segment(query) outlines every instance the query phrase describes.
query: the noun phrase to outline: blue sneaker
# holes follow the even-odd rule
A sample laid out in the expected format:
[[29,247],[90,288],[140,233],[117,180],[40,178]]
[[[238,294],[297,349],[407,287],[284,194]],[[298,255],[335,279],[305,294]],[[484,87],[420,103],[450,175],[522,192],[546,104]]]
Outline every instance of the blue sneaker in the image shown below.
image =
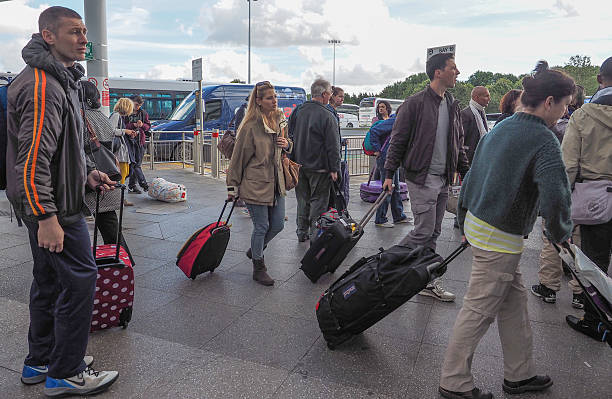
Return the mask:
[[[23,384],[30,385],[37,384],[45,381],[47,377],[48,369],[47,365],[41,366],[32,366],[24,365],[22,372],[21,380]],[[93,356],[85,356],[84,360],[86,367],[90,367],[94,362]]]
[[61,379],[56,379],[47,377],[44,389],[44,394],[50,397],[58,397],[74,395],[85,396],[97,394],[102,392],[109,388],[118,378],[118,371],[96,371],[92,368],[88,368],[72,377]]

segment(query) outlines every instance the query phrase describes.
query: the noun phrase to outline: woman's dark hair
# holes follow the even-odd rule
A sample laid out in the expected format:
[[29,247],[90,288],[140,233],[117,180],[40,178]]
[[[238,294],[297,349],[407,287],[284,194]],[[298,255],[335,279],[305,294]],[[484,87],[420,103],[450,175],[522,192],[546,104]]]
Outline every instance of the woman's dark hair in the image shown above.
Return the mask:
[[382,104],[386,106],[388,116],[390,116],[392,112],[391,104],[388,101],[384,100],[383,100],[378,103],[378,104],[375,111],[376,111],[376,118],[377,116],[378,120],[382,120],[382,117],[380,113],[379,112],[379,105]]
[[581,85],[576,85],[576,89],[571,104],[574,110],[579,108],[584,104],[585,98],[585,88]]
[[517,89],[512,89],[505,94],[502,98],[500,102],[499,109],[501,113],[506,114],[514,114],[515,105],[519,98],[521,97],[522,91]]
[[89,81],[82,81],[81,85],[82,83],[84,97],[83,101],[87,104],[89,108],[93,109],[97,109],[101,107],[100,98],[100,94],[95,84]]
[[344,90],[341,88],[336,86],[332,86],[332,96],[335,96],[339,94],[339,92],[343,92],[344,94]]
[[144,103],[144,102],[143,98],[139,95],[133,95],[129,98],[136,104],[143,105]]
[[552,96],[555,102],[559,101],[563,98],[574,94],[576,88],[574,80],[569,76],[561,71],[549,69],[548,63],[542,60],[538,62],[531,76],[527,76],[521,81],[524,89],[521,98],[521,102],[525,107],[535,108],[545,101],[547,97]]

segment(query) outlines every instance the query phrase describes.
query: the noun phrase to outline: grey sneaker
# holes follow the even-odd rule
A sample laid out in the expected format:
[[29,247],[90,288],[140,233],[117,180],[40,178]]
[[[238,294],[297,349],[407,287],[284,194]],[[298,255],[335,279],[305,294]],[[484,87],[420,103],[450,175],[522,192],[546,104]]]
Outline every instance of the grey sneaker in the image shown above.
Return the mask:
[[424,296],[429,296],[444,302],[451,302],[455,300],[456,296],[452,293],[444,289],[440,280],[436,279],[431,283],[423,290],[418,293]]
[[[48,365],[36,366],[32,366],[24,365],[22,370],[21,381],[23,384],[30,385],[37,384],[45,381],[47,377],[48,369]],[[86,367],[90,367],[93,363],[94,359],[93,356],[84,356],[84,360]]]
[[413,222],[413,218],[410,216],[406,216],[405,218],[401,219],[398,221],[394,222],[394,224],[412,224]]
[[389,228],[393,228],[394,226],[394,224],[388,221],[384,223],[375,223],[375,226],[380,227]]
[[86,396],[96,394],[104,391],[118,379],[118,371],[96,371],[91,368],[89,368],[72,377],[61,379],[56,379],[47,377],[44,389],[45,396],[56,397],[72,395]]

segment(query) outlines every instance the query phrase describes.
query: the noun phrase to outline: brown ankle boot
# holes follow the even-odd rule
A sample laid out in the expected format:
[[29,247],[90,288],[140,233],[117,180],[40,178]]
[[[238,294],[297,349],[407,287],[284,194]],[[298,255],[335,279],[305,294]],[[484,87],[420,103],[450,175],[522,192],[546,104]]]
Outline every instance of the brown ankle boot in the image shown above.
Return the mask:
[[266,286],[270,286],[274,284],[274,280],[268,275],[266,271],[266,267],[263,259],[259,260],[253,259],[253,279],[259,283]]

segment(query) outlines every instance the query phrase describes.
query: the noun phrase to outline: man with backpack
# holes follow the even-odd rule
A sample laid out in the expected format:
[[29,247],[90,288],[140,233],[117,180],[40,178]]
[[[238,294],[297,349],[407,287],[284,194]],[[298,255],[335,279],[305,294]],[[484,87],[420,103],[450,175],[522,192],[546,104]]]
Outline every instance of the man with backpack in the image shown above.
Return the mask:
[[110,190],[115,183],[105,174],[86,164],[83,148],[84,133],[79,94],[83,68],[74,61],[84,60],[87,42],[85,26],[79,14],[69,8],[51,7],[41,13],[39,20],[39,33],[34,34],[22,52],[26,67],[11,84],[8,90],[7,146],[6,155],[7,177],[7,196],[28,230],[33,259],[33,281],[30,293],[30,324],[28,336],[29,353],[24,362],[21,380],[26,385],[45,382],[44,393],[49,396],[86,395],[106,390],[118,377],[117,371],[94,371],[91,367],[94,358],[85,355],[90,327],[97,276],[97,267],[92,254],[89,233],[82,214],[85,186]]

